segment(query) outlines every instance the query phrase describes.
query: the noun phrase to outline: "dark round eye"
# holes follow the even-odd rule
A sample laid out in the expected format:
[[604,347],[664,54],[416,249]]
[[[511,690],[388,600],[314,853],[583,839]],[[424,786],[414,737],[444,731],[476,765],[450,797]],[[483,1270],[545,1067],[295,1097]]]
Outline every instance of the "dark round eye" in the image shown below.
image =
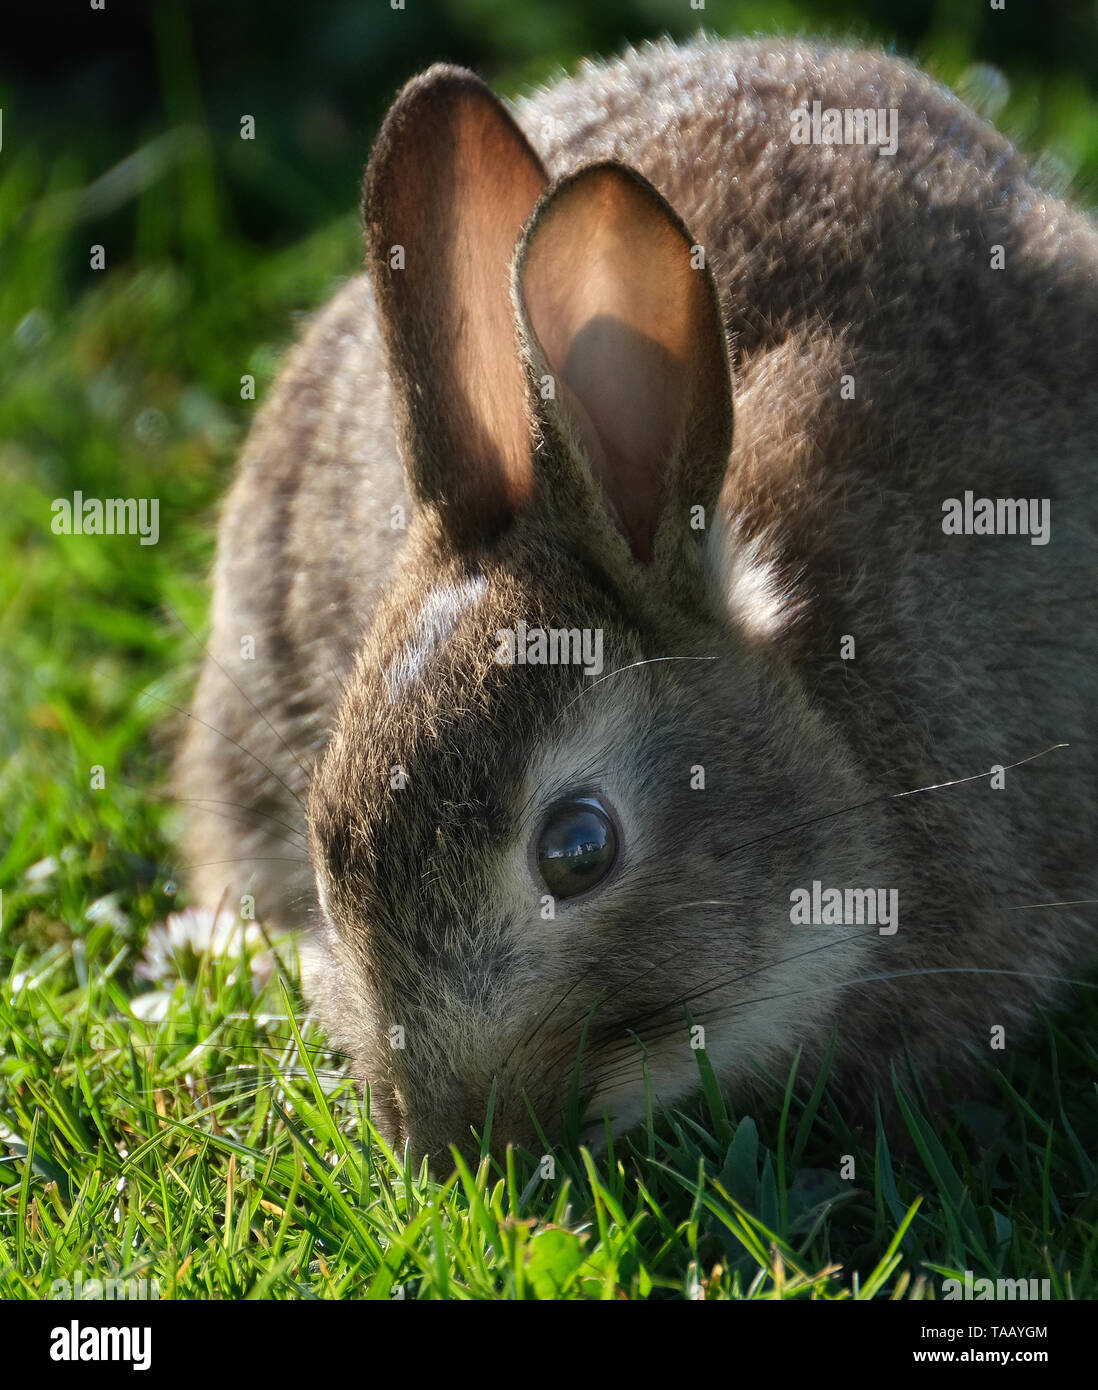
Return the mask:
[[554,896],[560,898],[573,897],[588,891],[602,880],[613,865],[617,852],[617,840],[612,820],[594,800],[583,799],[560,805],[551,812],[540,834],[537,849],[538,867],[544,882]]

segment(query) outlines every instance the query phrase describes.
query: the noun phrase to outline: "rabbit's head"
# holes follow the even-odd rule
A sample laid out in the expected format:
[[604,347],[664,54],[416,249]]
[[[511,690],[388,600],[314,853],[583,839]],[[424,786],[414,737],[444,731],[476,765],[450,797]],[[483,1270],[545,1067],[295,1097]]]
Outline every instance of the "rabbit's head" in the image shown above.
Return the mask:
[[386,120],[366,177],[365,211],[375,294],[388,355],[401,454],[414,511],[395,581],[362,645],[335,732],[312,786],[309,821],[321,914],[307,983],[332,1031],[351,1051],[381,1126],[442,1160],[492,1113],[492,1138],[539,1148],[571,1106],[589,1126],[625,1128],[645,1114],[646,1095],[672,1103],[697,1087],[699,1042],[725,1081],[785,1056],[824,1028],[835,990],[865,947],[861,939],[823,942],[789,923],[791,889],[861,861],[857,836],[814,817],[859,795],[840,743],[810,713],[767,638],[783,614],[763,568],[731,554],[719,500],[731,450],[732,402],[728,352],[714,276],[676,214],[643,178],[620,164],[590,165],[549,186],[540,161],[502,105],[470,73],[436,68],[406,87]]

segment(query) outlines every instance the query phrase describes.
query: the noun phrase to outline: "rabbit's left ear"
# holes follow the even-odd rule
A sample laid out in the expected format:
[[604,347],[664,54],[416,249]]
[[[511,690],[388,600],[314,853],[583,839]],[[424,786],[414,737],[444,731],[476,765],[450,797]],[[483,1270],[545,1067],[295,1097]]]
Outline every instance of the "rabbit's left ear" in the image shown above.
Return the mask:
[[434,509],[445,530],[456,543],[477,542],[502,528],[532,489],[529,421],[510,291],[510,265],[520,233],[547,182],[543,165],[504,106],[471,71],[439,64],[405,85],[385,119],[368,167],[363,196],[364,217],[380,326],[387,347],[402,463],[411,495]]
[[732,400],[727,346],[714,278],[676,213],[647,181],[626,166],[606,163],[588,166],[553,187],[540,201],[517,253],[513,284],[534,382],[547,366],[556,390],[532,395],[542,425],[573,441],[572,456],[582,453],[635,560],[673,571],[707,529],[718,524],[715,513],[732,443]]

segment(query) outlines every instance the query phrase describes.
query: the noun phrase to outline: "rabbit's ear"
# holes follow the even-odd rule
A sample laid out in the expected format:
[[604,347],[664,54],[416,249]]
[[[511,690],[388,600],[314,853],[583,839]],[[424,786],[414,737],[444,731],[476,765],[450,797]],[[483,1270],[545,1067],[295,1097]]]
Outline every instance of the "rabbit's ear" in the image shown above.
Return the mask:
[[519,235],[547,181],[541,162],[501,103],[473,73],[439,64],[408,83],[398,96],[381,129],[365,178],[363,209],[380,322],[388,353],[402,461],[411,495],[435,508],[454,541],[472,541],[498,532],[531,489],[530,440],[523,378],[509,287],[511,261]]
[[555,401],[535,400],[539,417],[578,442],[636,559],[669,563],[716,521],[714,512],[732,447],[732,404],[727,345],[713,276],[676,213],[644,178],[622,165],[607,163],[587,166],[554,187],[539,203],[516,256],[514,287],[534,381],[539,379],[538,349],[555,383]]

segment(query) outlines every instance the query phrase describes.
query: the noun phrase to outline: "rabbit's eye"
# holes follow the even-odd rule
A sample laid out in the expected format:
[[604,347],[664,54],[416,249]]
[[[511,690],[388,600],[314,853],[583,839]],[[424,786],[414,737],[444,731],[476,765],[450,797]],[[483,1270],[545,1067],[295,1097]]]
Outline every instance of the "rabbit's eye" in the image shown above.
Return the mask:
[[538,867],[544,882],[554,896],[561,898],[573,897],[588,891],[604,878],[614,863],[617,851],[617,840],[612,820],[594,800],[583,799],[557,807],[550,814],[541,832],[537,847]]

